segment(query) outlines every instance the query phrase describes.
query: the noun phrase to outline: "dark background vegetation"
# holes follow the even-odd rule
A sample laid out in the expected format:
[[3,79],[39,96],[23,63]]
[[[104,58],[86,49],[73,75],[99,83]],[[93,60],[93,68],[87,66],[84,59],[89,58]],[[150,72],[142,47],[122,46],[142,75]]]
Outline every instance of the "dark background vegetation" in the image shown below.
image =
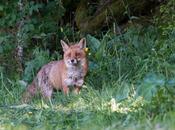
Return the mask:
[[[18,129],[65,129],[100,129],[111,130],[115,129],[130,130],[140,129],[175,130],[175,0],[77,0],[12,0],[1,0],[0,5],[0,96],[0,126],[9,129],[15,128]],[[52,101],[52,105],[45,104],[41,98],[36,98],[29,105],[20,103],[21,94],[26,89],[26,84],[30,83],[41,66],[53,60],[57,60],[61,59],[63,54],[60,42],[61,38],[67,42],[76,42],[83,37],[85,37],[87,41],[89,65],[89,70],[83,90],[80,95],[75,95],[65,96],[59,92],[55,92]]]

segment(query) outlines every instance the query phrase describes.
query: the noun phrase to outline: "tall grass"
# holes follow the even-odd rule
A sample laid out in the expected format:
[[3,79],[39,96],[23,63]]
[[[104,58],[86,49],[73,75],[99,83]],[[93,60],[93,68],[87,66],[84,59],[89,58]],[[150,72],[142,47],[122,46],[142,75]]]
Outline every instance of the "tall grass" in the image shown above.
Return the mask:
[[[60,92],[54,92],[51,104],[45,101],[41,97],[34,98],[32,102],[28,104],[21,104],[20,101],[22,92],[25,88],[23,81],[19,81],[19,79],[11,80],[6,77],[3,72],[1,72],[0,81],[1,88],[0,89],[0,127],[3,129],[47,129],[66,129],[70,130],[74,129],[83,130],[97,130],[101,129],[108,130],[113,130],[117,129],[126,130],[138,130],[142,129],[149,130],[174,130],[175,126],[175,102],[174,98],[175,92],[174,85],[175,87],[174,70],[174,50],[175,48],[174,39],[161,39],[157,30],[153,27],[141,28],[143,27],[133,27],[123,34],[122,38],[126,41],[124,43],[120,36],[117,36],[110,33],[105,34],[100,40],[90,35],[87,36],[87,40],[91,55],[88,56],[89,61],[89,72],[86,78],[86,82],[79,96],[71,93],[69,96],[65,96]],[[25,67],[28,71],[31,64],[38,61],[36,55],[33,60],[27,64],[30,65]],[[45,56],[43,51],[37,53],[39,56]],[[36,68],[42,65],[37,63],[37,67],[33,66],[31,68]],[[167,45],[163,43],[167,41]],[[30,79],[32,74],[29,75]]]

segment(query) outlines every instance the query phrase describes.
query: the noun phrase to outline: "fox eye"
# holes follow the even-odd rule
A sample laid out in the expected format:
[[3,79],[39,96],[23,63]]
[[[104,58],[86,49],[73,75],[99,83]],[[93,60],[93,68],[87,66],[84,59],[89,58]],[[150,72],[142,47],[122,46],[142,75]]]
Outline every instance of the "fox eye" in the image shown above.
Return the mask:
[[68,53],[67,56],[70,57],[71,57],[71,53]]
[[75,55],[79,57],[81,54],[79,53],[75,53],[77,54]]

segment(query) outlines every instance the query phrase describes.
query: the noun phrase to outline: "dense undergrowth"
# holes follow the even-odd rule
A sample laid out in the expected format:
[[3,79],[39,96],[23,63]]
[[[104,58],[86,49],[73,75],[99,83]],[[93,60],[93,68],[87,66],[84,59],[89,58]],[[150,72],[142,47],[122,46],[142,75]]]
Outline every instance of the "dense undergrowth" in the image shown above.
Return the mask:
[[[88,58],[89,60],[89,71],[80,95],[69,94],[69,96],[65,96],[60,92],[54,92],[51,104],[39,97],[35,98],[30,104],[21,104],[20,100],[22,93],[26,87],[26,83],[30,83],[39,68],[44,64],[52,60],[60,59],[62,55],[56,52],[51,54],[45,47],[33,48],[29,51],[34,52],[25,58],[25,70],[21,79],[16,72],[7,74],[5,69],[1,65],[0,82],[0,129],[19,129],[23,130],[32,129],[66,129],[97,130],[101,129],[108,130],[139,130],[143,129],[148,130],[175,130],[175,45],[174,14],[173,15],[174,4],[173,0],[166,5],[161,6],[162,17],[160,18],[155,17],[155,24],[147,26],[132,24],[122,35],[116,35],[110,30],[99,38],[89,34],[86,37],[89,50]],[[7,45],[7,47],[2,46],[4,57],[9,57],[8,49],[8,43],[3,45]],[[165,16],[170,21],[166,22]],[[7,61],[9,65],[11,61]],[[68,34],[66,31],[64,35]],[[7,37],[7,42],[9,42]]]

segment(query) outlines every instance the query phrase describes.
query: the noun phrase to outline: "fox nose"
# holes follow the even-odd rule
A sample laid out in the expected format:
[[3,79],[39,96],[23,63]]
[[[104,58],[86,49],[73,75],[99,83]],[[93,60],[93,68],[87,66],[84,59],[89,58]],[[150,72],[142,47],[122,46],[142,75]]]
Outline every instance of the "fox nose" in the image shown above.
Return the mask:
[[78,79],[76,78],[74,80],[76,83]]
[[71,63],[74,63],[75,60],[73,59],[71,59]]
[[71,59],[71,63],[76,64],[77,64],[77,60],[75,59]]

